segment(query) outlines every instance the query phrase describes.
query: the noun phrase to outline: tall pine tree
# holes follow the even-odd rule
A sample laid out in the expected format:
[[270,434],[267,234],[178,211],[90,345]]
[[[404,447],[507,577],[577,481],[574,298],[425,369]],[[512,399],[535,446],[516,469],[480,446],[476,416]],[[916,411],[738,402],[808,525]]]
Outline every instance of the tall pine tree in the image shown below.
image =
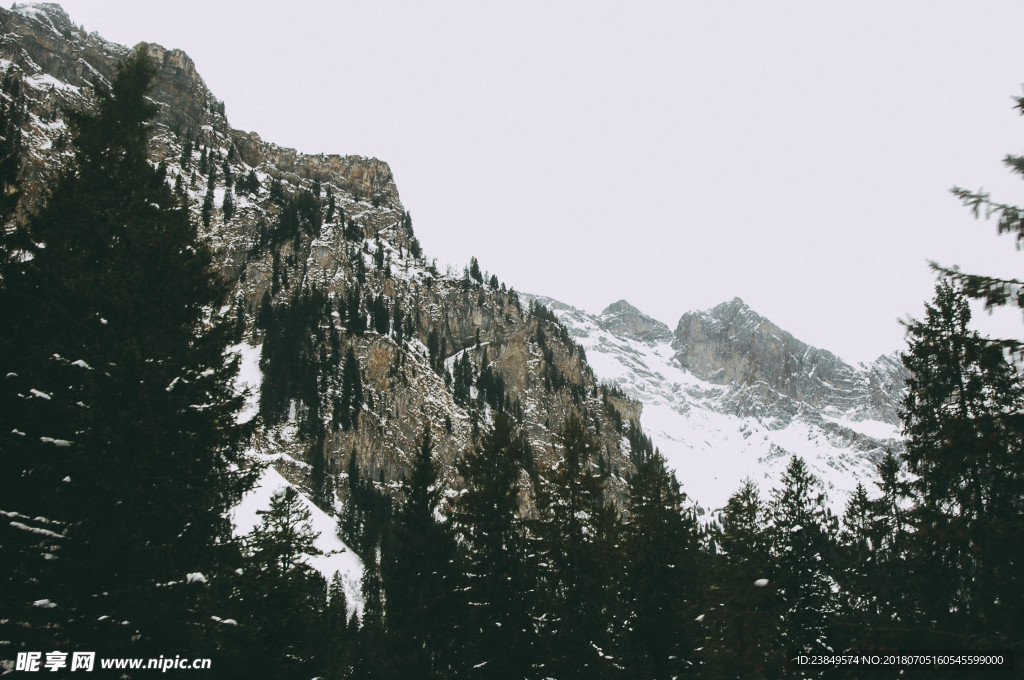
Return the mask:
[[616,559],[618,535],[618,519],[613,507],[604,501],[602,482],[604,477],[597,464],[597,444],[577,412],[571,412],[560,434],[563,456],[538,493],[541,516],[536,532],[541,539],[537,552],[547,567],[544,571],[545,591],[548,595],[542,603],[545,671],[554,677],[577,678],[608,678],[613,670],[613,637],[609,624],[613,618],[615,598],[611,589],[622,568]]
[[917,532],[912,547],[915,571],[922,579],[920,606],[937,632],[957,636],[965,647],[978,646],[969,639],[980,639],[993,646],[1022,645],[1018,622],[1024,611],[1024,510],[1024,430],[1021,420],[1024,409],[1024,383],[1000,346],[991,343],[969,328],[971,314],[966,299],[951,283],[944,281],[937,286],[935,300],[926,306],[926,318],[908,325],[909,348],[902,360],[911,374],[902,410],[905,426],[907,468],[914,476],[911,495],[916,504],[912,517]]
[[782,602],[777,587],[767,528],[768,510],[755,483],[748,478],[729,499],[722,512],[716,543],[718,552],[715,558],[708,612],[701,614],[707,637],[703,652],[703,676],[711,678],[778,678],[784,675],[786,649],[780,649]]
[[464,618],[458,595],[461,585],[456,566],[457,546],[450,524],[438,518],[441,493],[431,431],[427,426],[420,437],[410,473],[403,480],[403,502],[395,514],[383,543],[382,578],[387,600],[388,630],[400,674],[406,677],[429,678],[448,678],[456,674],[461,656],[458,644]]
[[463,568],[467,581],[464,591],[468,631],[464,654],[470,678],[503,679],[516,680],[531,676],[536,660],[536,624],[530,615],[535,589],[535,579],[529,567],[525,528],[520,515],[520,484],[525,442],[514,429],[511,420],[503,414],[496,414],[493,429],[485,436],[481,445],[469,451],[456,468],[466,488],[458,500],[453,519],[466,554]]
[[[226,292],[211,268],[211,256],[185,210],[147,158],[149,123],[157,107],[145,97],[155,72],[144,53],[136,51],[119,66],[110,87],[97,82],[95,111],[68,114],[74,134],[75,163],[51,184],[44,206],[17,230],[5,234],[0,296],[0,376],[0,409],[4,414],[0,486],[3,509],[16,523],[4,523],[4,533],[29,535],[32,540],[3,541],[5,555],[4,620],[15,624],[0,637],[17,642],[35,631],[37,648],[91,647],[128,655],[202,650],[211,612],[204,608],[202,579],[185,577],[199,572],[212,579],[231,544],[227,512],[246,484],[237,469],[242,431],[234,422],[241,401],[231,386],[237,363],[224,357],[232,326],[217,316]],[[17,622],[39,601],[48,600],[47,625],[22,628]]]
[[267,510],[258,511],[262,521],[246,537],[247,558],[241,581],[237,606],[240,610],[241,640],[248,651],[230,660],[241,678],[311,678],[324,663],[326,632],[324,617],[326,585],[322,576],[306,562],[308,557],[324,554],[315,544],[319,534],[312,528],[312,514],[305,501],[293,487],[287,486],[273,494]]
[[834,575],[833,570],[837,555],[836,538],[838,523],[827,508],[821,482],[811,473],[803,459],[793,455],[781,479],[781,487],[774,490],[769,510],[771,518],[771,554],[775,562],[774,573],[768,578],[784,604],[782,616],[782,643],[789,652],[809,651],[822,652],[830,650],[833,643],[830,616],[836,610],[833,595]]
[[665,459],[656,451],[639,450],[632,455],[636,470],[629,478],[629,519],[625,527],[624,552],[630,559],[625,563],[622,583],[626,607],[625,640],[621,653],[625,663],[638,677],[666,679],[684,675],[693,666],[693,650],[700,646],[695,638],[694,621],[700,614],[695,605],[703,578],[698,540],[699,527],[674,474],[666,468]]

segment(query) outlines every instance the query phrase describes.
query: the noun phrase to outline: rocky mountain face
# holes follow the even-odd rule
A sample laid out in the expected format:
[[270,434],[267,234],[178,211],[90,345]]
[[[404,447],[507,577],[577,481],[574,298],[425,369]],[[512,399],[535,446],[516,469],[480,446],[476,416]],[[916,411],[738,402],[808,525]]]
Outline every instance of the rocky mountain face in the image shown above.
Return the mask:
[[624,300],[619,300],[606,308],[601,314],[599,318],[602,327],[617,336],[645,342],[671,341],[672,333],[667,325],[644,314]]
[[897,407],[905,388],[906,371],[895,355],[883,355],[869,365],[852,366],[830,352],[804,344],[736,298],[705,311],[689,312],[681,317],[673,333],[668,326],[643,314],[627,302],[618,301],[596,316],[546,298],[536,298],[552,309],[585,351],[599,378],[620,388],[625,395],[642,403],[641,423],[675,468],[689,495],[707,509],[720,508],[745,477],[752,477],[765,491],[773,486],[793,453],[804,457],[828,488],[832,507],[840,513],[858,480],[870,487],[875,465],[886,450],[900,447]]
[[[837,507],[859,478],[870,479],[873,463],[886,448],[899,446],[896,410],[905,375],[895,357],[882,357],[869,366],[853,367],[829,352],[804,344],[736,299],[706,311],[685,313],[674,330],[620,300],[595,317],[550,299],[532,298],[555,312],[529,305],[512,288],[472,266],[461,272],[440,272],[423,254],[387,163],[358,156],[308,155],[264,141],[254,132],[235,130],[185,52],[142,43],[158,70],[151,97],[159,108],[150,139],[152,162],[164,166],[168,183],[182,195],[215,252],[222,277],[233,287],[232,304],[241,326],[238,348],[246,358],[243,382],[253,389],[248,417],[257,417],[252,456],[269,460],[292,482],[309,485],[321,463],[336,490],[335,509],[345,500],[349,462],[388,493],[408,468],[418,435],[429,425],[452,493],[460,486],[452,465],[500,410],[512,414],[530,438],[537,466],[553,466],[559,457],[558,432],[571,410],[580,412],[599,441],[611,498],[620,500],[631,464],[625,429],[639,418],[678,472],[689,494],[707,508],[719,507],[746,475],[769,487],[791,453],[802,454],[831,487]],[[46,180],[71,158],[71,136],[62,111],[89,106],[95,83],[107,82],[129,49],[78,28],[58,5],[45,3],[0,10],[0,63],[5,97],[24,96],[23,210],[37,203]],[[349,404],[353,379],[343,368],[349,349],[357,361],[360,400]],[[521,480],[530,513],[530,474],[524,469]]]
[[807,345],[758,314],[737,297],[706,311],[685,313],[679,320],[672,341],[677,361],[697,377],[715,384],[751,386],[763,384],[778,396],[816,408],[855,413],[859,418],[897,423],[896,406],[902,387],[902,366],[893,356],[884,356],[865,369],[856,369],[828,351]]
[[[182,196],[215,252],[220,273],[234,290],[229,303],[240,324],[238,347],[245,358],[242,382],[252,389],[247,417],[257,418],[251,455],[269,461],[292,482],[308,486],[323,466],[334,490],[324,507],[336,511],[347,498],[346,478],[352,464],[385,493],[394,493],[425,427],[431,428],[447,486],[454,492],[460,486],[453,465],[500,411],[511,415],[528,436],[537,466],[553,465],[559,456],[558,433],[571,410],[580,413],[600,443],[602,463],[612,472],[607,485],[613,498],[620,498],[631,463],[622,423],[637,405],[601,389],[582,351],[550,313],[524,306],[513,289],[473,267],[463,272],[440,272],[423,254],[387,163],[359,156],[307,155],[263,141],[256,133],[232,129],[223,104],[209,91],[189,57],[179,50],[142,43],[158,70],[150,96],[160,108],[152,128],[151,159],[165,169],[167,182]],[[45,181],[70,159],[72,138],[62,111],[89,106],[96,83],[107,82],[129,49],[78,28],[57,4],[41,3],[0,10],[0,74],[5,79],[4,98],[24,97],[23,210],[39,201]],[[526,491],[523,512],[530,512],[530,476],[524,466],[521,483]],[[355,373],[345,367],[348,353],[355,357]]]

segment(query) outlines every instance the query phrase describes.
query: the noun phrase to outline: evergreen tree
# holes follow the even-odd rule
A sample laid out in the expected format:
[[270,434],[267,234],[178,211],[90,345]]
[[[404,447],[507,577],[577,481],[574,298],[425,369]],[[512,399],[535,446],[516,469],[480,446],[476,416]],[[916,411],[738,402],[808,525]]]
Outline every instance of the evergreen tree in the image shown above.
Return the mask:
[[375,543],[364,559],[364,570],[361,588],[364,600],[362,625],[358,633],[356,652],[353,662],[352,679],[356,680],[399,679],[394,667],[394,657],[389,648],[386,627],[385,601],[380,568],[379,546]]
[[201,210],[201,219],[204,227],[208,229],[211,224],[213,215],[215,198],[214,199],[216,173],[215,166],[211,163],[209,167],[209,172],[207,189]]
[[463,352],[458,359],[453,362],[453,397],[456,402],[463,406],[468,406],[471,398],[471,389],[474,379],[474,369],[467,352]]
[[[75,163],[51,184],[44,206],[21,227],[3,236],[3,252],[9,256],[16,242],[25,256],[4,258],[0,287],[0,365],[6,378],[0,385],[0,407],[5,419],[0,467],[0,496],[13,523],[3,522],[4,574],[2,639],[17,641],[35,635],[35,648],[91,648],[119,655],[153,656],[171,649],[206,657],[211,613],[204,601],[203,580],[214,581],[233,550],[227,513],[245,487],[248,476],[237,472],[244,430],[233,423],[241,401],[231,385],[238,362],[224,359],[232,324],[214,314],[225,301],[225,290],[212,270],[210,250],[200,242],[186,211],[147,160],[148,122],[157,107],[144,97],[155,71],[139,50],[119,65],[110,87],[96,83],[96,112],[67,114],[74,133]],[[27,608],[30,622],[43,613],[51,620],[30,629],[17,625]],[[30,603],[46,599],[57,606],[44,610]],[[31,534],[27,541],[8,535]]]
[[877,576],[874,580],[873,593],[875,598],[877,615],[891,625],[914,620],[917,609],[911,598],[914,578],[892,579],[890,575],[906,568],[908,545],[911,539],[913,528],[905,505],[910,493],[908,484],[905,480],[905,466],[900,458],[888,451],[877,467],[879,479],[876,483],[881,494],[874,502],[872,533],[875,543],[872,556]]
[[632,454],[636,470],[629,478],[629,520],[625,529],[625,554],[630,556],[624,567],[622,583],[626,608],[625,637],[621,656],[637,678],[670,678],[685,675],[693,667],[693,650],[699,647],[693,622],[702,612],[696,608],[703,578],[698,540],[699,527],[674,474],[667,470],[664,458],[657,452],[645,452],[641,449]]
[[305,505],[299,493],[290,485],[272,495],[269,510],[256,511],[261,517],[261,523],[251,533],[247,539],[247,544],[252,560],[273,575],[285,575],[305,570],[304,556],[314,556],[324,554],[314,544],[320,533],[314,531],[311,522],[312,513]]
[[[22,133],[21,128],[27,115],[21,80],[10,73],[6,73],[2,82],[0,104],[0,225],[7,225],[13,216],[20,199],[19,178],[22,155]],[[8,254],[5,249],[3,256]]]
[[383,294],[377,294],[369,304],[370,309],[371,323],[374,330],[382,336],[387,335],[390,329],[390,314]]
[[428,358],[429,365],[440,375],[445,374],[445,360],[447,353],[447,344],[446,339],[439,334],[437,330],[432,328],[429,332],[427,340]]
[[449,524],[438,520],[437,516],[441,495],[437,466],[433,457],[433,439],[428,426],[420,438],[410,474],[403,479],[404,500],[385,535],[381,572],[387,600],[388,628],[400,676],[423,678],[448,678],[455,674],[460,661],[459,636],[464,613],[459,606],[458,597],[460,585],[455,566],[457,546]]
[[770,511],[772,520],[771,537],[771,555],[775,561],[774,586],[784,604],[782,619],[782,642],[789,651],[829,651],[833,643],[829,619],[835,608],[832,595],[834,582],[833,567],[837,552],[835,542],[837,522],[828,510],[820,481],[812,474],[799,456],[793,456],[781,480],[781,487],[773,490]]
[[[941,460],[953,468],[942,472],[941,478],[982,475],[967,482],[963,493],[935,486],[918,485],[917,492],[928,491],[929,495],[920,499],[921,511],[915,519],[933,540],[930,551],[943,554],[946,561],[965,548],[971,549],[961,566],[944,568],[944,598],[966,600],[966,609],[957,608],[957,613],[970,619],[969,629],[998,646],[1001,640],[1009,639],[1019,655],[1024,652],[1024,639],[1007,632],[1024,612],[1024,579],[1019,578],[1024,557],[1024,514],[1019,504],[1024,495],[1024,482],[1019,443],[1024,428],[1018,408],[1016,414],[1007,408],[1007,402],[1017,399],[1017,385],[1000,398],[991,395],[987,415],[975,414],[978,383],[989,382],[988,390],[999,390],[998,383],[1017,382],[1009,374],[1013,372],[991,348],[998,347],[1012,351],[1018,361],[1024,352],[1024,343],[1019,339],[983,340],[972,333],[964,347],[976,355],[951,356],[952,345],[935,353],[936,364],[968,364],[970,376],[955,388],[961,393],[950,398],[966,406],[960,410],[959,425],[953,425],[955,441],[966,447],[959,467],[950,458],[950,446],[938,445],[935,457],[908,452],[908,463],[928,469]],[[955,267],[932,266],[957,285],[965,296],[984,300],[986,308],[1008,305],[1024,306],[1024,284],[1018,279],[964,273]],[[1024,208],[993,200],[989,194],[954,188],[953,193],[972,209],[975,217],[996,215],[998,232],[1016,235],[1018,246],[1024,234]],[[1016,175],[1024,175],[1024,157],[1009,153],[1002,162]],[[951,408],[939,409],[929,426],[944,429],[951,426]],[[947,593],[970,572],[974,582],[959,595]],[[927,387],[923,381],[910,391],[940,393],[942,386]],[[911,339],[912,357],[923,353],[912,348],[928,336]],[[1024,97],[1015,97],[1017,110],[1024,114]],[[979,454],[979,441],[989,441],[989,450]],[[921,431],[908,433],[911,439],[920,439]],[[978,344],[989,348],[979,357]],[[990,479],[994,484],[990,493],[985,488]],[[973,425],[962,421],[975,416]],[[929,427],[922,418],[917,425]],[[993,541],[1000,545],[992,552]],[[975,499],[962,497],[974,493]],[[919,419],[921,412],[910,416]],[[928,397],[919,405],[925,407]]]
[[331,580],[328,591],[328,600],[325,612],[324,646],[323,651],[325,675],[329,678],[348,678],[351,671],[351,659],[353,655],[353,631],[349,626],[348,602],[341,573],[336,571]]
[[326,591],[325,579],[306,562],[308,557],[324,554],[315,544],[319,534],[311,525],[311,512],[298,492],[291,485],[272,494],[269,509],[258,512],[262,520],[246,538],[247,563],[240,592],[241,623],[246,644],[250,650],[260,650],[258,655],[243,655],[233,662],[241,665],[242,677],[271,678],[310,678],[322,664],[323,619]]
[[190,138],[185,140],[182,147],[182,152],[180,160],[180,164],[183,171],[191,169],[192,155],[194,148],[194,141]]
[[[846,600],[844,604],[849,615],[864,613],[873,609],[873,590],[874,583],[873,564],[874,554],[878,546],[878,541],[875,535],[875,505],[869,497],[864,483],[858,483],[847,504],[840,533],[841,555],[838,575]],[[862,617],[853,616],[856,620]]]
[[1024,461],[1021,457],[1024,386],[1018,373],[999,345],[994,345],[969,328],[971,311],[962,293],[944,280],[937,286],[935,300],[926,306],[926,319],[908,324],[909,349],[901,358],[911,374],[901,414],[905,423],[907,468],[914,477],[911,487],[916,504],[911,519],[917,530],[911,547],[922,586],[921,606],[938,631],[959,636],[974,636],[998,648],[1008,642],[1020,644],[1017,622],[1024,613],[1024,491]]
[[503,412],[505,404],[505,386],[503,378],[489,363],[487,347],[483,346],[481,354],[481,364],[476,384],[478,392],[478,399],[480,404],[486,404],[496,411]]
[[702,614],[707,636],[703,656],[703,675],[710,678],[782,678],[786,663],[785,652],[792,651],[781,644],[780,620],[783,609],[775,578],[766,524],[768,510],[762,501],[756,484],[747,478],[736,493],[731,496],[723,510],[717,538],[717,550],[708,612]]
[[335,400],[333,421],[344,430],[357,429],[359,416],[363,403],[363,391],[361,375],[358,362],[351,344],[347,349],[342,371],[342,383],[340,393]]
[[391,325],[391,329],[395,342],[400,348],[404,342],[403,315],[398,300],[396,299],[394,304]]
[[327,192],[328,203],[327,212],[324,219],[324,223],[331,223],[334,219],[336,208],[336,202],[332,187],[328,185]]
[[354,448],[350,454],[346,472],[346,480],[348,487],[348,498],[343,510],[338,526],[338,535],[344,543],[360,552],[361,538],[363,533],[364,521],[357,501],[357,497],[362,485],[361,474],[356,458],[356,452]]
[[478,283],[483,283],[483,276],[480,269],[478,261],[475,257],[471,257],[469,269],[469,277],[474,281]]
[[513,429],[510,419],[499,413],[494,420],[494,426],[478,448],[471,449],[456,466],[466,488],[459,498],[453,520],[466,553],[464,565],[467,641],[462,650],[468,678],[511,679],[531,678],[536,662],[537,630],[530,613],[535,592],[535,579],[529,566],[525,528],[519,514],[520,482],[525,443]]
[[366,280],[366,268],[365,261],[360,251],[357,250],[354,257],[354,265],[356,281],[360,284],[364,284]]
[[272,177],[269,189],[269,195],[268,197],[271,202],[279,205],[283,205],[286,199],[283,186],[281,180],[276,177]]
[[[1024,308],[1024,283],[1019,280],[962,272],[956,267],[947,267],[932,263],[933,268],[958,286],[964,295],[971,298],[984,300],[986,308],[1014,305]],[[976,192],[954,186],[952,193],[971,209],[974,216],[997,217],[998,234],[1008,233],[1015,235],[1019,244],[1024,235],[1024,208],[1014,205],[993,200],[989,194],[981,191]],[[1014,174],[1024,176],[1024,156],[1009,154],[1002,161]],[[1024,347],[1020,340],[1011,339],[994,342],[1019,353]],[[1024,116],[1024,96],[1015,97],[1017,110]]]
[[240,192],[245,192],[252,195],[258,195],[260,188],[260,183],[258,178],[255,173],[255,170],[250,169],[248,173],[243,177],[240,178],[236,184],[236,189]]
[[324,435],[321,427],[318,432],[314,442],[309,451],[311,478],[310,484],[311,488],[311,500],[319,507],[329,513],[334,512],[333,503],[335,496],[333,478],[328,470],[324,446]]
[[361,306],[361,297],[359,287],[360,286],[356,285],[351,287],[346,291],[344,312],[345,324],[350,334],[362,336],[366,329],[366,319]]
[[538,556],[549,566],[545,572],[547,599],[540,605],[546,619],[543,628],[545,671],[554,677],[577,678],[607,678],[612,670],[612,639],[609,623],[614,611],[612,585],[621,570],[615,559],[618,536],[614,509],[604,503],[602,488],[603,476],[596,464],[596,444],[579,415],[572,412],[559,435],[563,446],[563,458],[539,494],[542,516],[537,532],[543,540]]
[[225,221],[229,221],[234,214],[235,208],[234,193],[229,186],[225,191],[222,205],[222,209]]

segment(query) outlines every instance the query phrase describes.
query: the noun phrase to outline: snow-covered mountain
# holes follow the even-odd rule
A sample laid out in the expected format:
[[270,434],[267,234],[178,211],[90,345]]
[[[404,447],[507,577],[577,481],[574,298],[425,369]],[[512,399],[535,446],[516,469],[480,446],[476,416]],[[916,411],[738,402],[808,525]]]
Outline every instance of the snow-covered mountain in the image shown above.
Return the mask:
[[852,366],[833,354],[802,342],[757,313],[737,297],[706,311],[684,313],[674,331],[621,299],[596,316],[549,298],[535,298],[550,308],[584,349],[597,377],[643,403],[641,423],[675,470],[689,496],[706,509],[719,509],[747,476],[755,480],[765,493],[774,486],[792,454],[801,455],[825,484],[833,510],[840,512],[859,480],[873,490],[874,466],[886,450],[900,447],[897,406],[903,392],[906,372],[895,355],[883,355],[870,365]]

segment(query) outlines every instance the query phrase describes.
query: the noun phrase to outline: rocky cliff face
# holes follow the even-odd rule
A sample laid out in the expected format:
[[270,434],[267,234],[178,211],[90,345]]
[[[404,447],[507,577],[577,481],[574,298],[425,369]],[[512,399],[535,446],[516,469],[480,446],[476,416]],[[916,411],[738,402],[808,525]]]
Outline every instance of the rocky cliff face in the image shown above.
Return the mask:
[[[224,104],[213,96],[186,53],[151,43],[140,43],[159,70],[150,95],[159,107],[152,139],[152,155],[156,162],[174,159],[187,139],[196,146],[222,144],[233,146],[242,165],[252,169],[262,167],[296,187],[319,177],[325,185],[341,186],[350,195],[393,206],[401,206],[391,170],[385,162],[360,156],[308,155],[263,141],[256,133],[231,129],[224,112]],[[30,87],[28,102],[36,120],[58,128],[61,106],[82,106],[88,102],[94,81],[107,82],[115,72],[117,61],[127,55],[130,50],[74,25],[66,12],[56,3],[17,4],[14,10],[0,10],[0,57],[4,70],[15,72]],[[54,154],[36,154],[25,169],[28,180],[42,179],[44,166],[55,163]],[[40,135],[57,141],[59,128]]]
[[760,315],[737,298],[708,310],[683,314],[673,334],[666,325],[647,316],[625,301],[618,301],[596,316],[546,298],[538,298],[554,310],[576,341],[584,347],[598,377],[620,388],[625,395],[642,403],[641,421],[677,472],[687,492],[707,509],[721,507],[746,476],[756,480],[764,491],[773,486],[792,454],[801,455],[828,486],[833,509],[840,514],[858,480],[869,484],[874,477],[874,466],[885,450],[900,447],[897,407],[905,389],[906,371],[894,355],[881,357],[869,366],[851,366],[832,353],[805,344]]
[[[291,481],[308,482],[315,458],[322,453],[343,497],[346,464],[353,457],[363,474],[391,493],[408,467],[417,438],[429,424],[448,486],[458,487],[452,463],[472,445],[474,433],[488,425],[497,409],[511,412],[528,435],[539,465],[552,465],[558,457],[558,432],[571,409],[581,413],[601,443],[603,460],[614,473],[608,487],[619,498],[631,463],[615,410],[635,408],[627,399],[602,392],[584,355],[557,322],[523,307],[515,291],[493,279],[439,272],[422,253],[387,163],[359,156],[307,155],[263,141],[256,133],[231,129],[223,104],[209,91],[186,53],[143,42],[158,71],[150,96],[160,108],[152,130],[151,157],[165,166],[168,183],[181,194],[215,251],[220,272],[233,288],[231,304],[245,329],[239,345],[252,360],[248,382],[259,392],[252,397],[258,426],[252,454],[273,462]],[[22,171],[26,208],[38,200],[44,180],[71,157],[70,134],[61,116],[66,107],[88,107],[95,82],[107,82],[129,49],[78,28],[58,5],[34,4],[0,11],[0,72],[21,84],[28,116],[23,132],[27,152]],[[363,398],[356,427],[340,427],[335,416],[343,379],[342,359],[350,348],[357,358]],[[453,362],[468,358],[467,394],[457,395]],[[482,398],[478,382],[484,373],[501,384]],[[271,370],[271,345],[276,362],[289,361],[288,371]],[[276,406],[268,406],[267,389],[274,389]]]
[[644,342],[654,342],[671,340],[672,334],[667,325],[644,314],[625,300],[620,300],[606,307],[599,317],[602,327],[617,336],[626,337]]
[[807,345],[755,312],[738,297],[706,311],[685,313],[679,320],[672,341],[678,363],[702,380],[721,385],[753,386],[763,383],[765,390],[818,409],[833,409],[844,412],[854,409],[862,417],[893,423],[897,422],[895,397],[902,386],[903,368],[893,357],[880,357],[871,367],[857,369],[830,352]]

